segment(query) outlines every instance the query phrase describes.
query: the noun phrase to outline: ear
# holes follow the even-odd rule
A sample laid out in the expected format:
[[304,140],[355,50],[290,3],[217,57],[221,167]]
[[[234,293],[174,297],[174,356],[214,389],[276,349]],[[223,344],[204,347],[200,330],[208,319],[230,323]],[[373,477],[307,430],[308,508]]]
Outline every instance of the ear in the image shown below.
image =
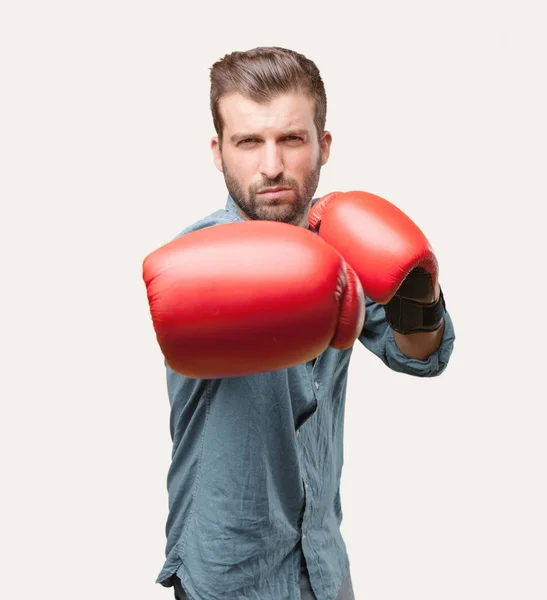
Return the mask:
[[214,136],[211,140],[210,145],[213,155],[214,164],[219,171],[223,173],[221,150],[219,141],[218,136]]
[[332,141],[332,137],[329,131],[325,131],[322,137],[320,142],[321,154],[322,159],[321,164],[322,166],[326,164],[330,155],[330,149]]

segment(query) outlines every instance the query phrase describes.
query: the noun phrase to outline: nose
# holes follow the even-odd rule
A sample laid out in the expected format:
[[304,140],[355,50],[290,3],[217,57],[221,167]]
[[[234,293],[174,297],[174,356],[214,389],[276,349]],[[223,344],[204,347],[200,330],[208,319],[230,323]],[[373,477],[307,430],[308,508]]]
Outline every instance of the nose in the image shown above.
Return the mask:
[[270,144],[264,144],[262,151],[260,166],[259,168],[262,175],[269,179],[274,179],[280,175],[283,171],[283,159],[281,149],[274,143]]

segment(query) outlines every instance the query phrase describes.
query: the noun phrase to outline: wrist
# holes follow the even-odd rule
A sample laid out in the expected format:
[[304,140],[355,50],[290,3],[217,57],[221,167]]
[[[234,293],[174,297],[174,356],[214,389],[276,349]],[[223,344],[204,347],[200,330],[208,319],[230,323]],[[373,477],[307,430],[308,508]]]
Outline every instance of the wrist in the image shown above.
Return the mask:
[[444,314],[446,306],[440,285],[435,292],[436,299],[432,302],[423,302],[405,297],[397,293],[384,307],[386,318],[391,328],[398,333],[405,335],[417,333],[423,333],[434,332],[440,329],[444,322]]

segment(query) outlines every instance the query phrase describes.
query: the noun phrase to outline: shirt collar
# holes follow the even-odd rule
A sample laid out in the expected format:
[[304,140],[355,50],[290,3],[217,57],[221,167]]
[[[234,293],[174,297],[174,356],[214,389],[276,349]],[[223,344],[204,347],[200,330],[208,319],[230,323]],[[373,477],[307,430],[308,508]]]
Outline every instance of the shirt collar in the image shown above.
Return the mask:
[[232,195],[228,195],[227,200],[227,202],[225,208],[227,212],[228,212],[233,216],[235,216],[237,221],[245,221],[245,220],[239,211],[235,202],[231,196]]

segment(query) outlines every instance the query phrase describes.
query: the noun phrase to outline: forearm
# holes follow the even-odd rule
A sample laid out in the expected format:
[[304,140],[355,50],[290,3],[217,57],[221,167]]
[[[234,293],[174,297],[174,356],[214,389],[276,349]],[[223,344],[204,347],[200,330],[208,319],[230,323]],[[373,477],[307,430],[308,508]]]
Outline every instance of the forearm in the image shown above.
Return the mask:
[[443,337],[444,329],[444,318],[441,326],[437,330],[430,332],[422,332],[406,334],[402,334],[396,331],[393,331],[394,340],[397,346],[406,357],[421,360],[426,360],[432,354],[439,349]]
[[441,343],[437,350],[422,360],[409,357],[400,349],[395,340],[395,332],[386,321],[384,307],[367,297],[365,326],[359,340],[365,347],[379,358],[391,369],[397,372],[420,377],[434,377],[443,372],[449,360],[453,349],[455,336],[452,320],[449,312],[444,312]]

